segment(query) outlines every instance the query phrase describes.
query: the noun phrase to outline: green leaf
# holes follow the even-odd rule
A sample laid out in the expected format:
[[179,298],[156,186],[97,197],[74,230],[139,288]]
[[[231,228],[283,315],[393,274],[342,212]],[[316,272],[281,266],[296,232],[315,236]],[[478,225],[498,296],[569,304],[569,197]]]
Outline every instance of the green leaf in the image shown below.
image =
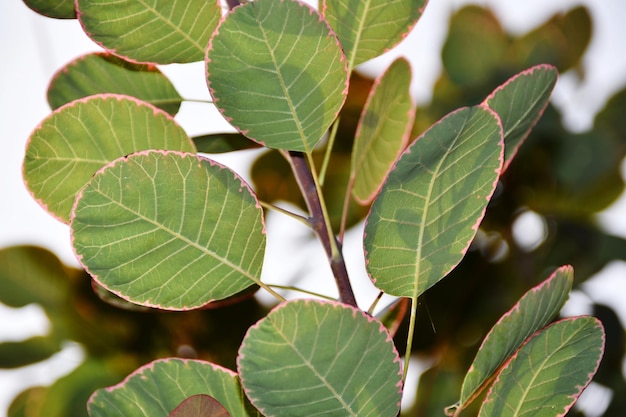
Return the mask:
[[114,161],[98,172],[79,194],[72,216],[71,229],[74,249],[80,261],[97,282],[110,291],[129,301],[146,306],[172,310],[186,310],[203,306],[214,300],[229,297],[259,281],[265,246],[265,238],[262,211],[253,193],[240,177],[222,165],[196,155],[162,151],[144,151]]
[[599,365],[604,347],[604,333],[601,323],[593,317],[579,317],[562,320],[550,326],[525,344],[505,366],[487,395],[478,417],[498,416],[503,417],[513,417],[531,415],[546,417],[564,416],[591,380]]
[[182,99],[168,78],[164,76],[156,66],[148,64],[134,64],[107,53],[92,53],[73,60],[56,73],[50,83],[47,94],[48,102],[51,108],[55,109],[74,100],[99,93],[114,93],[132,96],[149,103],[173,115],[178,112]]
[[401,395],[401,372],[399,358],[389,335],[380,322],[357,309],[342,304],[307,300],[298,300],[281,304],[249,330],[239,350],[238,367],[244,389],[251,402],[266,416],[303,416],[324,415],[394,417],[398,414]]
[[502,163],[502,130],[497,116],[484,105],[455,111],[438,122],[413,143],[400,157],[390,172],[378,196],[373,204],[365,225],[364,240],[368,272],[377,287],[392,295],[416,298],[446,275],[460,262],[473,238],[496,186]]
[[7,369],[17,368],[35,363],[46,359],[60,351],[61,347],[60,342],[55,337],[45,336],[35,336],[23,341],[15,342],[4,342],[0,343],[0,368]]
[[0,302],[11,307],[22,307],[32,303],[37,303],[47,309],[52,309],[63,303],[69,290],[66,270],[60,260],[51,252],[42,248],[31,246],[14,246],[0,249]]
[[349,69],[351,70],[361,63],[378,56],[392,48],[407,36],[424,11],[426,0],[323,0],[322,5],[323,14],[333,28],[343,47],[349,62]]
[[225,407],[232,417],[245,417],[249,415],[245,408],[240,384],[237,375],[232,371],[204,361],[175,359],[164,359],[155,361],[136,370],[121,383],[115,386],[98,390],[94,393],[88,403],[89,417],[167,417],[182,402],[189,397],[199,394],[205,394],[214,398]]
[[26,6],[27,6],[32,10],[44,16],[61,19],[72,19],[76,18],[76,14],[74,0],[23,0]]
[[503,363],[511,356],[527,338],[548,324],[559,312],[567,300],[573,281],[573,269],[567,265],[556,270],[547,280],[527,292],[493,327],[485,338],[465,378],[461,391],[460,407],[465,408],[466,403],[470,401],[484,384],[498,368]]
[[557,81],[558,75],[557,69],[549,65],[539,65],[519,73],[491,93],[485,100],[485,104],[495,111],[499,116],[503,125],[505,145],[505,158],[503,170],[507,168],[520,147],[543,113],[549,102],[552,91]]
[[135,62],[151,62],[161,64],[194,62],[202,60],[210,37],[221,16],[219,1],[214,0],[159,1],[133,0],[77,0],[76,4],[79,18],[84,30],[91,39],[109,51]]
[[347,92],[348,75],[345,59],[337,40],[326,23],[314,9],[303,3],[292,0],[257,0],[235,8],[226,16],[211,39],[208,51],[206,64],[208,84],[216,105],[230,123],[248,137],[269,147],[298,151],[310,152],[319,141],[335,118],[343,103]]
[[255,148],[259,148],[261,146],[239,133],[217,133],[215,134],[209,134],[200,136],[192,137],[193,142],[197,148],[198,152],[205,153],[222,153]]
[[174,410],[167,417],[230,417],[230,415],[226,409],[213,397],[203,394],[198,394],[190,397],[181,402],[181,404]]
[[195,147],[185,132],[170,116],[150,105],[129,97],[117,95],[98,95],[72,102],[56,110],[39,125],[31,135],[27,147],[23,168],[26,185],[33,196],[43,207],[60,220],[67,223],[73,203],[78,192],[98,169],[117,158],[138,151],[150,149],[165,149],[189,152],[195,152]]
[[365,205],[370,203],[374,198],[392,164],[408,143],[415,111],[409,91],[411,76],[411,69],[409,63],[401,57],[393,63],[375,82],[364,108],[357,129],[352,156],[351,181],[354,181],[353,195],[357,201]]

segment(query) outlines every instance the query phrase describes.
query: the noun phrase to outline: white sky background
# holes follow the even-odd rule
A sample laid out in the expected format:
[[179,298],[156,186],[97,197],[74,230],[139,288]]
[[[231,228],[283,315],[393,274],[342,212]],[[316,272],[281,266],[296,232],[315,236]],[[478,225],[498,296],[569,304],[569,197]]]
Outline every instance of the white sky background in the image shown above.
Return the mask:
[[[74,58],[85,53],[100,49],[83,34],[77,21],[64,21],[44,18],[31,11],[19,0],[1,0],[0,5],[0,130],[0,247],[21,244],[36,244],[52,249],[65,263],[76,265],[70,245],[68,228],[47,214],[28,194],[21,180],[21,166],[26,140],[32,131],[50,112],[45,96],[48,83],[55,71]],[[553,101],[564,110],[565,120],[572,129],[583,130],[591,125],[593,116],[613,93],[626,86],[626,27],[623,23],[626,16],[626,1],[622,0],[534,0],[530,1],[506,0],[477,1],[431,0],[423,17],[410,37],[395,51],[366,66],[369,71],[389,63],[400,53],[411,61],[415,72],[412,90],[418,102],[428,101],[433,83],[441,69],[439,52],[447,30],[447,21],[454,9],[468,3],[486,5],[495,10],[506,29],[519,34],[532,29],[555,13],[565,11],[579,4],[585,4],[591,10],[594,23],[594,36],[584,61],[586,77],[582,83],[570,74],[561,77]],[[0,371],[0,410],[6,410],[12,397],[26,386],[51,382],[55,376],[78,364],[80,357],[79,349],[70,346],[67,351],[46,365],[8,372]],[[0,340],[19,340],[35,333],[45,333],[47,327],[35,308],[29,308],[27,313],[0,308]],[[224,130],[229,127],[208,104],[185,103],[177,119],[191,135]],[[204,78],[203,63],[183,65],[174,65],[163,69],[185,98],[209,99]],[[601,279],[612,283],[601,293],[601,285],[588,291],[601,300],[623,300],[626,291],[615,291],[615,284],[623,287],[626,280],[626,264],[614,263]],[[626,198],[622,200],[600,220],[615,233],[626,237]],[[358,275],[363,274],[360,256],[347,255],[348,266]],[[247,177],[244,166],[227,158],[222,161]],[[347,244],[359,245],[359,231],[347,237]],[[372,298],[368,295],[360,300],[366,308]],[[284,250],[275,239],[272,251]],[[283,272],[277,264],[271,273],[279,275]]]

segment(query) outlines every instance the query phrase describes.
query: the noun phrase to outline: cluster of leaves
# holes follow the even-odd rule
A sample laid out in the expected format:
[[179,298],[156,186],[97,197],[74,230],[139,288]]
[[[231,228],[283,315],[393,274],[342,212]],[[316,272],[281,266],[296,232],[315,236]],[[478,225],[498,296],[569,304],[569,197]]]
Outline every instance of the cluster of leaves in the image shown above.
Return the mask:
[[[86,33],[108,51],[71,61],[50,83],[49,101],[54,110],[31,135],[24,164],[24,175],[31,194],[53,215],[70,225],[74,248],[86,271],[67,269],[48,253],[36,248],[10,248],[1,252],[3,302],[14,307],[38,301],[56,324],[50,336],[1,346],[10,352],[27,347],[32,354],[10,365],[18,366],[49,356],[67,339],[83,341],[90,358],[77,371],[48,390],[34,387],[14,401],[12,415],[70,415],[63,404],[119,379],[155,357],[196,355],[204,360],[162,359],[137,369],[118,386],[96,392],[87,405],[91,416],[130,415],[233,415],[300,415],[325,414],[395,416],[399,411],[403,371],[397,351],[430,350],[438,341],[423,340],[417,320],[418,297],[431,287],[428,297],[445,283],[445,297],[469,296],[462,288],[478,281],[449,279],[433,287],[443,277],[469,271],[481,277],[490,257],[470,252],[458,269],[471,241],[489,253],[488,233],[498,229],[497,219],[486,218],[477,237],[475,233],[499,181],[505,190],[493,202],[502,203],[516,168],[513,157],[546,106],[557,76],[554,67],[539,64],[504,82],[509,76],[549,58],[562,69],[575,64],[585,47],[554,54],[538,34],[519,41],[483,33],[490,52],[484,68],[459,71],[458,60],[472,20],[492,18],[481,9],[466,8],[455,17],[444,53],[446,74],[438,84],[431,107],[415,111],[408,92],[410,66],[400,58],[372,83],[352,71],[357,65],[384,52],[399,42],[419,19],[424,1],[372,2],[322,2],[320,13],[296,1],[259,0],[236,7],[222,19],[218,2],[190,1],[179,11],[175,3],[155,10],[131,1],[110,3],[78,0],[78,15]],[[573,284],[572,268],[562,267],[523,297],[489,332],[468,372],[466,360],[458,385],[442,391],[427,405],[457,415],[484,394],[480,415],[515,415],[528,410],[565,414],[595,372],[603,347],[603,331],[596,319],[585,317],[562,320],[545,328],[560,310]],[[301,219],[315,232],[326,250],[342,303],[310,300],[288,301],[260,279],[265,245],[263,210],[277,200],[288,200],[309,209],[309,217]],[[191,138],[172,120],[183,100],[154,64],[203,60],[215,105],[240,133]],[[356,307],[340,249],[345,229],[366,218],[364,245],[369,273],[381,291],[411,300],[408,329],[403,324],[404,298],[377,319]],[[198,154],[261,146],[271,148],[254,163],[252,188],[226,167]],[[268,312],[247,296],[260,286],[283,302]],[[441,317],[459,318],[460,303],[427,303],[443,310]],[[501,297],[500,315],[524,290]],[[452,329],[445,323],[442,337],[463,334],[463,326]],[[549,23],[566,31],[572,23],[565,17]],[[32,277],[48,276],[47,290],[33,284]],[[544,275],[515,267],[514,273],[525,278]],[[502,86],[492,92],[487,86],[505,73]],[[490,294],[487,290],[472,301],[483,304]],[[504,56],[513,46],[528,53]],[[74,7],[67,7],[60,17],[74,17]],[[509,216],[522,206],[517,200],[514,208],[499,215]],[[494,19],[483,31],[499,29]],[[125,19],[117,19],[122,2]],[[416,350],[411,348],[417,324]],[[400,327],[395,344],[390,337]],[[186,312],[157,313],[154,309]]]

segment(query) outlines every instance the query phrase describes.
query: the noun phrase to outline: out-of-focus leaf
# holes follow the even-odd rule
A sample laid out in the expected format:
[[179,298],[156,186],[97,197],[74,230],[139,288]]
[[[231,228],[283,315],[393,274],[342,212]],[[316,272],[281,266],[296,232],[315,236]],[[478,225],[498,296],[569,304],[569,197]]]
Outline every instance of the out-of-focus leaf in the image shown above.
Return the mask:
[[604,333],[601,323],[593,317],[578,317],[562,320],[550,326],[526,343],[506,365],[500,373],[487,395],[478,417],[513,417],[529,415],[539,415],[547,417],[556,417],[565,415],[591,380],[597,369],[600,362],[604,345]]
[[410,300],[407,298],[399,298],[378,314],[376,316],[388,330],[392,337],[394,337],[403,321],[404,320],[409,309]]
[[163,64],[202,61],[210,37],[221,16],[221,8],[218,0],[188,0],[184,2],[170,1],[147,2],[132,0],[102,1],[94,0],[76,0],[78,17],[84,30],[89,37],[104,48],[131,61]]
[[92,53],[78,58],[67,64],[55,74],[50,83],[47,94],[48,103],[52,109],[56,109],[74,100],[95,94],[106,93],[122,94],[135,97],[162,109],[171,115],[175,115],[179,110],[182,99],[171,82],[161,72],[155,65],[130,63],[109,53]]
[[411,69],[409,63],[402,58],[395,61],[375,82],[362,113],[357,130],[352,154],[350,179],[354,182],[353,195],[357,201],[363,204],[369,204],[373,200],[393,162],[408,143],[415,111],[409,91],[411,76]]
[[72,19],[76,18],[76,14],[74,0],[23,0],[25,5],[29,7],[32,10],[44,16],[61,19]]
[[414,142],[400,157],[390,172],[367,217],[364,234],[364,243],[368,272],[377,287],[392,295],[416,298],[444,277],[460,262],[468,248],[484,215],[487,204],[495,189],[502,164],[503,154],[502,129],[497,115],[484,105],[455,111],[440,121]]
[[451,19],[447,38],[442,49],[442,60],[447,75],[456,84],[470,86],[484,83],[492,78],[505,59],[507,52],[507,38],[499,22],[493,13],[478,6],[466,6],[458,11]]
[[67,104],[56,110],[41,123],[31,135],[28,142],[23,166],[24,178],[27,187],[37,201],[52,214],[62,221],[67,223],[76,195],[98,169],[117,158],[138,151],[152,149],[164,149],[188,152],[195,152],[195,147],[183,129],[166,113],[148,104],[127,96],[106,94],[88,97]]
[[58,352],[61,348],[60,342],[55,337],[45,336],[37,336],[18,342],[0,342],[0,368],[7,369],[17,368],[35,363],[46,359]]
[[561,267],[548,279],[525,294],[516,305],[500,318],[487,335],[479,349],[463,383],[460,400],[459,407],[464,409],[468,402],[472,401],[483,385],[509,357],[527,338],[546,325],[557,315],[567,300],[573,281],[573,271],[571,267]]
[[80,261],[100,285],[127,300],[141,305],[173,310],[187,310],[203,306],[214,300],[226,298],[259,282],[265,247],[265,239],[262,211],[253,193],[241,178],[224,166],[210,160],[190,154],[161,151],[145,151],[115,160],[97,173],[80,193],[72,213],[71,228],[74,249]]
[[196,394],[206,394],[216,399],[234,417],[246,417],[250,415],[245,409],[244,400],[238,377],[234,372],[208,362],[194,360],[162,359],[153,362],[138,369],[119,384],[105,389],[100,389],[93,394],[88,403],[89,417],[167,417],[182,401]]
[[359,310],[342,304],[309,300],[297,300],[281,304],[248,331],[239,351],[238,368],[244,389],[249,399],[264,415],[291,416],[334,415],[395,417],[398,413],[401,394],[401,371],[400,360],[389,335],[382,324]]
[[583,5],[569,10],[566,14],[557,15],[538,28],[513,42],[511,49],[519,63],[526,67],[541,64],[550,64],[556,66],[561,73],[579,65],[583,55],[590,42],[592,33],[592,23],[590,14]]
[[168,417],[230,417],[230,415],[226,409],[213,397],[203,394],[198,394],[190,397],[181,402],[178,407],[171,412]]
[[57,380],[50,387],[39,387],[27,391],[16,398],[10,408],[8,417],[88,417],[87,409],[85,405],[90,396],[95,390],[113,383],[121,378],[109,364],[93,359],[88,359],[69,374]]
[[207,54],[206,65],[208,84],[217,107],[233,126],[248,137],[269,147],[298,151],[311,152],[335,119],[345,99],[347,91],[348,74],[345,59],[339,44],[328,25],[314,9],[304,3],[293,0],[257,0],[234,8],[221,23],[211,40]]
[[539,65],[518,74],[499,87],[485,99],[485,103],[498,114],[503,125],[505,146],[505,158],[503,170],[506,169],[531,130],[543,113],[549,102],[552,91],[557,81],[558,73],[554,67],[546,65]]
[[217,133],[193,137],[191,137],[198,151],[202,153],[223,153],[261,147],[258,143],[252,141],[244,135],[240,133]]
[[0,302],[11,307],[22,307],[31,303],[37,303],[48,309],[54,309],[66,299],[69,290],[66,271],[60,260],[52,253],[45,249],[32,246],[17,246],[0,249]]
[[333,28],[345,52],[348,59],[350,71],[358,65],[383,53],[392,48],[405,38],[421,16],[426,4],[426,0],[323,0],[321,7],[323,15]]

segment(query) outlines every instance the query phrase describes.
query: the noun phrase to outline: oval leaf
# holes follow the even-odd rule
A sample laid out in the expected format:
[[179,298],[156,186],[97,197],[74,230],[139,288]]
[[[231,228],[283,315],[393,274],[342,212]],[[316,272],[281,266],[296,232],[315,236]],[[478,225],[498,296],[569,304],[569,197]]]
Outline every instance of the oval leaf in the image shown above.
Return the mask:
[[356,200],[365,205],[371,202],[382,183],[389,169],[400,153],[407,145],[412,126],[415,110],[410,94],[411,69],[407,60],[401,58],[397,60],[375,81],[358,123],[352,155],[351,180],[355,181],[352,193]]
[[196,360],[166,359],[155,361],[138,369],[117,386],[96,390],[88,402],[89,417],[117,417],[121,416],[144,417],[168,417],[177,406],[189,397],[200,394],[205,394],[214,398],[234,417],[245,417],[249,415],[245,408],[240,384],[237,376],[234,372],[210,363]]
[[427,0],[324,0],[322,4],[323,14],[334,30],[341,43],[348,58],[350,70],[361,63],[378,56],[393,47],[406,37],[410,31],[414,27],[424,10]]
[[265,238],[262,211],[249,187],[233,172],[217,163],[195,155],[161,151],[147,151],[118,159],[99,171],[79,194],[72,213],[71,230],[74,249],[80,261],[97,282],[108,290],[127,300],[141,305],[172,310],[185,310],[200,307],[214,300],[229,297],[259,281],[265,246]]
[[230,417],[230,415],[226,409],[213,397],[203,394],[197,394],[185,399],[175,410],[170,413],[168,417]]
[[577,317],[563,320],[552,325],[531,340],[521,348],[501,372],[488,394],[479,413],[479,417],[497,416],[502,417],[514,417],[532,415],[547,417],[557,417],[565,415],[591,380],[599,365],[604,347],[604,333],[601,323],[593,317]]
[[399,358],[389,335],[381,323],[359,310],[342,304],[307,300],[299,300],[281,304],[255,325],[248,330],[239,352],[238,367],[244,389],[251,402],[266,416],[295,416],[332,415],[394,417],[398,414],[401,395],[401,368]]
[[99,0],[76,0],[77,14],[85,32],[94,41],[109,51],[135,62],[151,62],[161,64],[194,62],[202,60],[210,37],[221,16],[221,9],[218,0],[155,1],[131,0],[103,1]]
[[368,273],[377,287],[392,295],[416,298],[446,275],[459,263],[474,237],[489,200],[495,189],[502,163],[502,130],[497,116],[486,107],[476,106],[455,111],[430,128],[403,153],[390,172],[378,196],[373,204],[365,225],[364,238]]
[[26,185],[36,200],[53,215],[64,222],[68,223],[71,208],[77,193],[98,169],[117,158],[138,151],[150,149],[164,149],[188,152],[195,152],[195,147],[185,132],[170,116],[150,105],[129,97],[116,95],[98,95],[72,102],[56,110],[40,124],[30,136],[23,165],[23,174]]
[[529,134],[531,130],[543,113],[549,102],[553,88],[557,84],[558,72],[552,65],[538,65],[516,75],[495,90],[485,99],[485,103],[499,115],[503,125],[505,145],[505,158],[503,170],[507,168],[520,147]]
[[573,269],[569,266],[564,266],[555,271],[547,280],[527,292],[512,309],[507,312],[493,327],[485,338],[465,378],[461,391],[460,408],[464,407],[498,368],[527,338],[548,324],[559,312],[567,300],[573,281]]
[[136,64],[128,62],[109,53],[93,53],[81,57],[69,63],[55,74],[50,83],[47,94],[48,102],[51,108],[55,109],[74,100],[99,93],[114,93],[132,96],[154,105],[172,115],[178,112],[182,99],[168,78],[164,76],[156,66],[147,64]]
[[217,106],[229,122],[248,137],[269,147],[308,152],[318,143],[335,118],[345,99],[347,92],[348,74],[344,57],[337,40],[328,26],[314,9],[303,3],[292,0],[257,0],[235,8],[227,15],[211,39],[207,55],[207,75],[209,88]]
[[32,10],[44,16],[61,19],[72,19],[76,18],[76,14],[74,0],[23,0],[26,6]]

